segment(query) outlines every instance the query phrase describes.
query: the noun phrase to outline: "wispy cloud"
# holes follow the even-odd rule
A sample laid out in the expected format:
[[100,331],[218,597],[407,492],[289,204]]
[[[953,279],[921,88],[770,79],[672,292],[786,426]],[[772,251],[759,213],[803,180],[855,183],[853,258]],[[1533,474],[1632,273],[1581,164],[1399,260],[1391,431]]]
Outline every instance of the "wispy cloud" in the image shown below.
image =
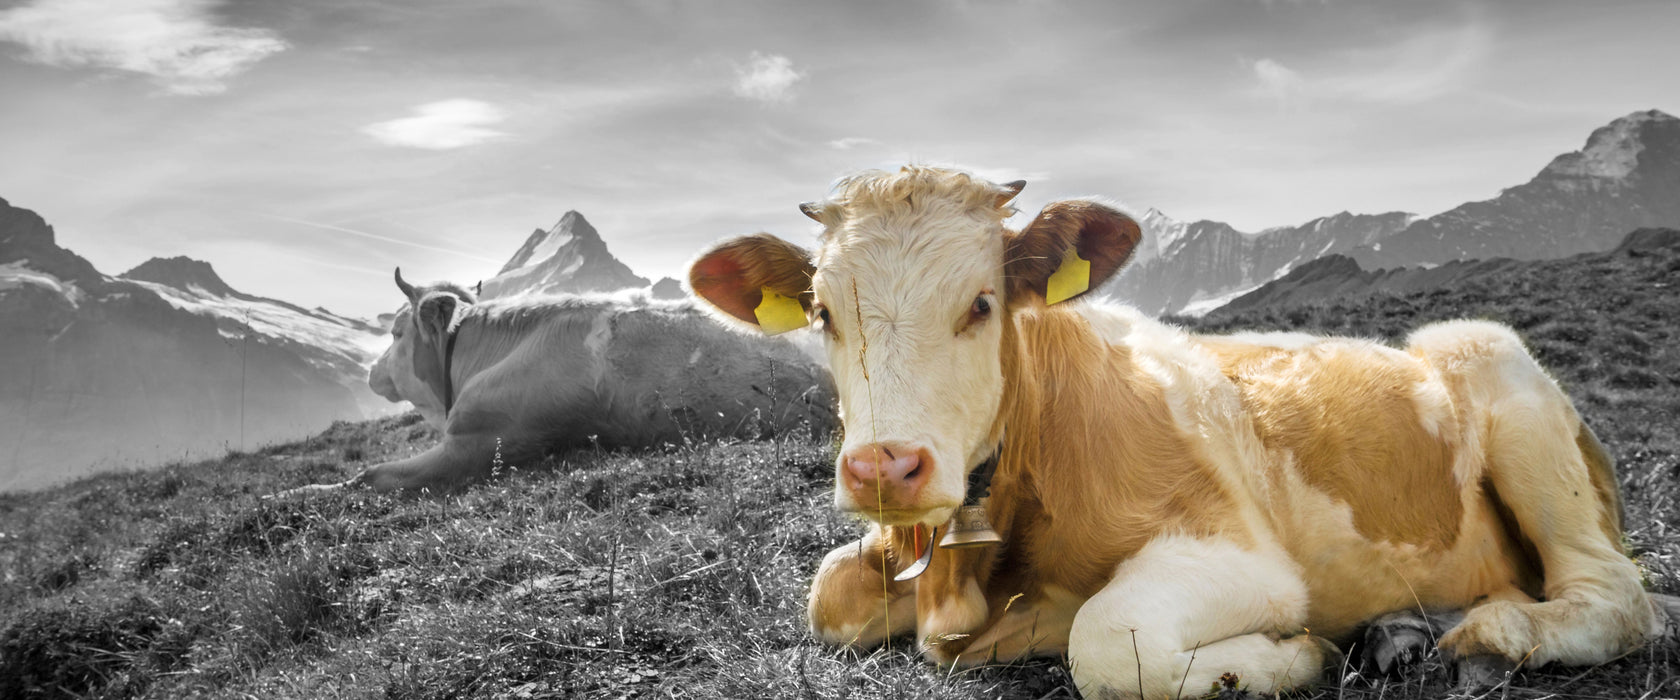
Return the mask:
[[371,124],[362,128],[362,132],[387,145],[435,150],[453,149],[478,144],[500,137],[505,134],[487,127],[504,121],[505,116],[500,109],[486,102],[468,99],[451,99],[417,106],[412,116]]
[[1302,98],[1347,100],[1383,104],[1404,104],[1422,102],[1459,91],[1472,76],[1489,52],[1491,39],[1487,30],[1476,23],[1424,31],[1390,44],[1336,52],[1315,62],[1321,68],[1302,72],[1269,57],[1246,63],[1253,73],[1258,92],[1281,102]]
[[1389,46],[1350,52],[1345,59],[1358,70],[1349,74],[1335,76],[1326,81],[1326,89],[1355,99],[1385,103],[1409,103],[1423,101],[1454,92],[1461,88],[1491,50],[1492,38],[1487,30],[1477,22],[1416,34]]
[[288,47],[272,30],[218,26],[213,19],[213,0],[35,0],[0,13],[0,38],[26,47],[25,60],[54,67],[88,67],[112,69],[150,76],[171,94],[202,95],[224,92],[229,80],[265,58]]
[[262,215],[266,219],[328,231],[352,235],[368,239],[437,252],[447,253],[462,258],[500,265],[503,261],[481,256],[468,252],[456,249],[426,244],[335,225],[282,216]]
[[793,85],[805,78],[804,74],[795,70],[791,60],[785,56],[759,53],[755,51],[751,54],[748,65],[736,67],[736,79],[733,89],[736,96],[767,103],[791,101]]
[[864,146],[879,145],[879,141],[865,137],[846,137],[830,141],[827,144],[832,148],[838,150],[849,150],[855,148]]
[[1299,73],[1270,58],[1261,58],[1250,65],[1262,89],[1280,102],[1287,102],[1303,89],[1305,82]]

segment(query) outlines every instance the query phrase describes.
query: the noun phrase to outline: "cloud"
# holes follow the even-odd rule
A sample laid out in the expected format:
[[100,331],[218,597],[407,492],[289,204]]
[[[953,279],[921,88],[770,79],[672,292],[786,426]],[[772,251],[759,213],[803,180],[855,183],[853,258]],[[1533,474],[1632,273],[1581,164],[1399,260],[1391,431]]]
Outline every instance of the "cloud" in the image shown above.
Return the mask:
[[1246,64],[1252,69],[1260,92],[1282,103],[1300,98],[1328,99],[1383,104],[1413,104],[1460,92],[1489,53],[1492,40],[1486,29],[1475,22],[1420,32],[1388,44],[1334,52],[1317,60],[1320,67],[1308,76],[1268,57]]
[[260,216],[271,220],[362,237],[369,239],[421,249],[445,253],[459,257],[495,264],[499,264],[503,261],[477,255],[473,253],[453,248],[437,246],[377,234],[341,226],[290,217],[264,214]]
[[1262,89],[1279,101],[1288,101],[1303,89],[1305,82],[1301,74],[1270,58],[1262,58],[1252,63],[1251,67]]
[[1488,31],[1478,24],[1472,23],[1415,34],[1389,46],[1351,52],[1345,58],[1354,69],[1351,73],[1335,76],[1327,81],[1325,87],[1328,91],[1354,99],[1382,103],[1416,103],[1458,91],[1491,50],[1492,39]]
[[863,146],[879,145],[879,141],[865,137],[846,137],[830,141],[827,144],[832,148],[838,150],[848,150]]
[[780,55],[766,55],[755,51],[751,55],[748,65],[736,67],[736,79],[733,90],[737,96],[766,103],[785,102],[792,98],[791,90],[795,83],[804,79],[805,75],[795,70],[790,59]]
[[503,136],[502,132],[487,128],[504,120],[505,116],[500,109],[486,102],[469,99],[452,99],[419,105],[412,116],[371,124],[361,128],[362,132],[387,145],[435,150],[447,150],[478,144]]
[[286,49],[288,45],[269,29],[223,27],[214,23],[213,0],[37,0],[0,12],[0,38],[26,47],[25,60],[58,68],[88,67],[112,69],[150,76],[170,94],[203,95],[225,92],[227,80],[247,70],[262,59]]

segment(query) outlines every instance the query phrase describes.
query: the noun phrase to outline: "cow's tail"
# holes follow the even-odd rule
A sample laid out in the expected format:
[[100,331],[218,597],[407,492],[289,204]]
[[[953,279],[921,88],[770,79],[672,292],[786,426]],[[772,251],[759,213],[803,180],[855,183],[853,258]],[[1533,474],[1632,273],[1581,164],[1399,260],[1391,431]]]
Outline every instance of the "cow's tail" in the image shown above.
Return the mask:
[[1651,593],[1650,597],[1654,605],[1662,613],[1666,620],[1659,620],[1659,625],[1663,628],[1661,633],[1672,639],[1680,639],[1680,597],[1657,593]]
[[1589,425],[1583,420],[1578,431],[1576,442],[1589,471],[1590,478],[1597,492],[1601,506],[1604,510],[1601,523],[1606,535],[1616,546],[1625,550],[1625,545],[1623,541],[1625,512],[1614,458],[1608,452]]
[[[1591,479],[1605,509],[1604,525],[1606,532],[1618,546],[1625,548],[1624,534],[1625,510],[1614,460],[1589,426],[1583,420],[1577,436],[1577,444],[1589,469]],[[1650,593],[1651,602],[1658,612],[1654,633],[1680,639],[1680,597],[1658,593]]]

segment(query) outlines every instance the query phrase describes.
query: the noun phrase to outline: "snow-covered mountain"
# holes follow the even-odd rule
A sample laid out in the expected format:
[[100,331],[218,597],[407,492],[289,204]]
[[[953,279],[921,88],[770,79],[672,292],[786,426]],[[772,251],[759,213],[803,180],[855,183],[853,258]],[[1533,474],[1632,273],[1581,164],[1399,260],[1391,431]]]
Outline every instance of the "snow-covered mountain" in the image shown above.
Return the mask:
[[367,368],[389,343],[385,326],[337,315],[323,309],[306,309],[286,302],[241,293],[228,286],[208,263],[185,257],[153,258],[118,276],[147,288],[175,308],[216,320],[219,334],[230,341],[242,341],[248,333],[292,351],[314,367],[331,374],[357,394],[359,405],[369,414],[387,413],[389,403],[366,389]]
[[549,230],[536,229],[496,276],[483,282],[481,297],[488,299],[527,293],[571,293],[649,287],[649,280],[638,276],[612,255],[594,227],[578,211],[569,211]]
[[0,200],[0,358],[0,490],[38,487],[101,468],[134,467],[309,435],[340,419],[358,419],[390,407],[367,390],[364,367],[385,342],[377,328],[358,321],[237,292],[226,285],[207,264],[185,258],[153,259],[118,277],[105,276],[84,259],[57,245],[52,228],[38,215]]
[[1628,232],[1642,227],[1680,227],[1680,119],[1656,109],[1626,115],[1592,132],[1582,150],[1557,156],[1529,182],[1503,191],[1493,199],[1469,203],[1419,221],[1395,235],[1351,251],[1351,256],[1367,269],[1438,263],[1461,259],[1503,257],[1525,260],[1554,258],[1613,249]]
[[1465,204],[1427,219],[1400,212],[1375,215],[1337,214],[1300,225],[1247,233],[1215,221],[1178,222],[1152,209],[1140,218],[1145,237],[1132,264],[1104,288],[1104,293],[1154,314],[1206,312],[1326,255],[1347,255],[1367,269],[1440,264],[1457,260],[1495,258],[1546,259],[1614,248],[1630,230],[1646,227],[1680,227],[1680,119],[1656,110],[1632,113],[1592,132],[1583,150],[1558,156],[1530,182],[1505,190],[1495,199]]
[[647,288],[654,298],[681,299],[687,295],[675,279],[664,277],[650,285],[649,280],[635,274],[629,267],[612,255],[599,232],[576,210],[567,212],[551,229],[536,229],[508,261],[497,276],[482,282],[481,298],[487,299],[531,293],[570,293]]
[[1322,256],[1346,252],[1399,231],[1414,220],[1412,215],[1400,212],[1376,215],[1356,215],[1345,212],[1291,227],[1279,227],[1255,233],[1240,232],[1226,223],[1211,221],[1179,222],[1152,208],[1138,220],[1145,236],[1132,262],[1102,291],[1152,314],[1203,312],[1287,273],[1293,268]]

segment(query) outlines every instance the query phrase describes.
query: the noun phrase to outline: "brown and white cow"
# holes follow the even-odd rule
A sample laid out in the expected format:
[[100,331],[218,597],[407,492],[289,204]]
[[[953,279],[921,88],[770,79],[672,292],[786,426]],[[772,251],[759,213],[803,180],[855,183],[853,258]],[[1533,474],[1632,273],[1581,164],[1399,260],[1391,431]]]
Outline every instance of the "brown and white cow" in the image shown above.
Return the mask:
[[[801,207],[824,228],[814,254],[765,233],[727,240],[704,252],[691,266],[690,287],[731,322],[752,327],[764,316],[797,310],[825,335],[845,436],[837,460],[836,505],[877,523],[866,536],[825,556],[809,593],[810,624],[819,639],[862,647],[913,631],[928,659],[961,665],[1066,653],[1076,684],[1087,697],[1201,695],[1226,672],[1260,693],[1301,686],[1318,679],[1325,655],[1363,623],[1397,611],[1465,611],[1438,643],[1458,659],[1593,665],[1625,653],[1662,629],[1662,619],[1621,543],[1620,503],[1612,465],[1565,395],[1508,328],[1488,322],[1444,322],[1416,331],[1401,350],[1370,341],[1291,334],[1194,336],[1117,305],[1052,302],[1096,288],[1123,266],[1141,237],[1133,218],[1088,200],[1053,202],[1019,233],[1003,226],[1021,184],[995,185],[959,172],[915,166],[843,179],[826,201]],[[977,548],[936,548],[919,579],[893,580],[968,497],[970,473],[998,453],[986,510],[1002,544]]]
[[372,466],[347,482],[297,491],[365,484],[379,490],[452,488],[489,476],[498,452],[504,462],[518,464],[552,450],[595,443],[607,447],[644,447],[696,438],[768,435],[806,424],[820,433],[833,427],[833,386],[821,366],[790,343],[746,336],[720,328],[690,302],[656,300],[637,294],[528,296],[477,302],[474,294],[454,284],[412,287],[397,271],[396,280],[407,301],[393,320],[391,345],[370,369],[370,388],[391,401],[409,401],[444,434],[441,443],[416,456]]

